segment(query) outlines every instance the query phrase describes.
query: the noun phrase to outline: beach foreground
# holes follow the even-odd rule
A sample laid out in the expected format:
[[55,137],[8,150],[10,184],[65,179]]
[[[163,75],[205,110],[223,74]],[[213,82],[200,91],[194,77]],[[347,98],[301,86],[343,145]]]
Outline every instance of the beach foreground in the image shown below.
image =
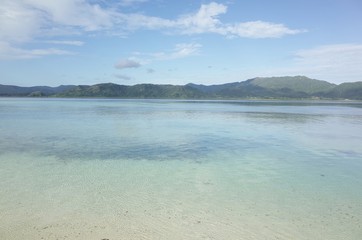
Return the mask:
[[70,101],[19,100],[1,102],[1,130],[4,137],[0,143],[0,239],[10,240],[61,239],[251,239],[259,240],[266,239],[336,239],[358,240],[362,233],[361,150],[361,108],[342,106],[251,106],[243,104],[205,104],[170,102],[108,101]]

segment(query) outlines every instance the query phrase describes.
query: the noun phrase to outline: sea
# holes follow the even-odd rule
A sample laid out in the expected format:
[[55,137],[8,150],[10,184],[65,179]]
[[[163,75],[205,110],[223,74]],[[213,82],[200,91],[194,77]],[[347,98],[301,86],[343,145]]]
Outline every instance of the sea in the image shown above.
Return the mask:
[[274,100],[256,101],[220,101],[91,99],[20,98],[0,98],[0,240],[56,240],[73,239],[96,240],[234,240],[362,240],[362,102],[344,101],[278,101]]

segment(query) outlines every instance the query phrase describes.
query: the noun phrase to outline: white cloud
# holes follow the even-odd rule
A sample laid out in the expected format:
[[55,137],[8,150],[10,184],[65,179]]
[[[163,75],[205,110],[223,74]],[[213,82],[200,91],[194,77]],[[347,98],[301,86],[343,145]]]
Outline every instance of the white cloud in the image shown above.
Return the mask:
[[72,52],[54,48],[40,49],[25,49],[13,47],[7,43],[5,42],[0,42],[0,59],[3,60],[25,59],[39,58],[40,57],[50,55],[73,55],[74,53]]
[[[198,11],[192,14],[183,15],[175,19],[168,19],[140,14],[130,13],[123,13],[111,6],[106,7],[83,0],[64,0],[60,1],[38,0],[4,0],[0,6],[0,29],[1,33],[0,40],[15,40],[21,42],[29,41],[35,38],[59,31],[59,34],[76,31],[85,32],[107,30],[116,34],[119,31],[130,30],[145,29],[169,30],[179,34],[190,34],[213,33],[224,35],[229,35],[252,38],[268,38],[281,37],[290,34],[296,34],[304,31],[290,29],[281,24],[260,21],[231,23],[224,23],[219,20],[219,15],[227,13],[227,6],[222,4],[212,2],[208,4],[202,4]],[[145,0],[123,0],[120,4],[132,4],[138,2],[145,2]]]
[[110,28],[113,26],[117,13],[111,9],[103,9],[100,5],[87,3],[85,0],[64,0],[60,1],[38,0],[3,0],[0,6],[0,29],[1,33],[0,38],[1,41],[8,41],[25,42],[44,35],[57,29],[62,33],[69,32],[69,28],[76,28],[82,31],[93,31]]
[[225,30],[223,25],[217,17],[221,14],[227,13],[227,6],[213,2],[209,4],[203,4],[197,13],[184,16],[180,18],[176,21],[176,25],[183,29],[183,32],[188,34],[199,33],[212,32],[217,33],[226,34]]
[[203,46],[201,44],[191,43],[187,44],[183,43],[184,44],[177,44],[173,52],[170,56],[173,58],[182,58],[194,55],[196,55],[199,53],[199,49]]
[[[0,41],[9,43],[13,48],[18,48],[23,44],[36,40],[40,40],[45,37],[64,36],[72,34],[78,34],[83,35],[92,32],[103,32],[107,34],[118,35],[123,35],[127,32],[145,29],[164,31],[175,34],[195,34],[212,33],[230,37],[263,38],[272,38],[299,33],[304,31],[290,29],[283,24],[259,21],[247,22],[225,23],[220,20],[219,16],[227,13],[227,5],[212,2],[208,4],[202,4],[198,10],[194,13],[183,15],[172,19],[168,19],[155,16],[150,16],[138,13],[125,13],[120,11],[119,5],[130,5],[145,2],[148,0],[122,0],[118,2],[109,2],[105,3],[100,0],[63,0],[59,1],[41,0],[2,0],[0,6]],[[82,45],[73,41],[74,45]]]
[[176,34],[186,34],[190,35],[194,34],[213,33],[230,37],[255,38],[276,38],[305,32],[305,30],[290,29],[283,24],[260,21],[256,21],[233,23],[224,23],[220,21],[219,16],[227,13],[227,6],[219,3],[212,2],[208,4],[202,4],[198,11],[194,13],[181,16],[173,20],[139,14],[123,14],[119,19],[126,23],[129,30],[135,30],[144,28],[149,29],[171,30]]
[[92,31],[99,30],[105,28],[111,27],[113,25],[113,21],[112,17],[117,13],[110,9],[106,9],[97,4],[91,4],[84,0],[64,0],[60,1],[38,0],[23,0],[29,7],[35,11],[46,20],[56,25],[78,27],[86,31]]
[[174,21],[157,17],[143,15],[141,14],[121,14],[118,19],[119,22],[124,23],[123,28],[125,28],[125,30],[130,30],[135,31],[135,30],[144,28],[153,30],[162,29],[174,28],[176,25]]
[[199,54],[200,49],[202,46],[201,44],[193,43],[179,43],[181,44],[176,44],[176,46],[171,51],[161,52],[149,54],[149,55],[154,57],[150,60],[167,60],[183,58]]
[[35,11],[24,4],[22,4],[18,1],[8,1],[4,0],[0,5],[0,41],[17,42],[24,42],[32,40],[33,36],[39,34],[42,23],[42,18],[40,12]]
[[[2,42],[2,46],[0,50],[1,59],[18,59],[31,58],[49,55],[58,55],[69,54],[70,52],[58,49],[25,49],[22,45],[40,38],[47,36],[62,35],[77,32],[86,32],[112,28],[116,13],[112,10],[102,8],[96,4],[90,4],[83,0],[65,0],[59,1],[37,0],[2,0],[0,7],[0,42]],[[63,44],[80,46],[83,44],[79,41],[56,41],[55,39],[54,44]]]
[[119,61],[115,66],[115,68],[120,69],[133,68],[137,68],[141,66],[142,65],[138,62],[130,59],[123,59]]
[[227,27],[227,33],[233,35],[240,36],[238,37],[255,38],[277,38],[290,34],[297,34],[303,32],[305,32],[305,30],[293,30],[288,28],[282,24],[278,24],[260,21],[255,21],[251,22],[246,22],[233,25]]

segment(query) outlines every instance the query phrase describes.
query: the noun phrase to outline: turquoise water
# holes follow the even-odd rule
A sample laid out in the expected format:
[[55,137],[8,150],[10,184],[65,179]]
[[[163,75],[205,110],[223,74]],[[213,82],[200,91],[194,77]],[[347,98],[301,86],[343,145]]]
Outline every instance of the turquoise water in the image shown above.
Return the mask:
[[132,100],[78,99],[29,99],[1,98],[0,106],[0,239],[225,239],[333,239],[360,240],[362,233],[362,103],[348,102],[211,101]]

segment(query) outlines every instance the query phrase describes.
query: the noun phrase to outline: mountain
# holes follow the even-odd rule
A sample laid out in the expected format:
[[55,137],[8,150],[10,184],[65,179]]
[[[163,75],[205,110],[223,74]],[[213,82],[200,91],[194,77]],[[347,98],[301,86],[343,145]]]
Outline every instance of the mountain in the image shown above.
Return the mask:
[[330,91],[326,93],[325,93],[324,97],[338,99],[347,99],[362,100],[362,82],[355,82],[353,83],[343,83],[337,86]]
[[123,98],[154,98],[187,99],[191,99],[207,97],[207,95],[189,86],[162,85],[148,84],[140,84],[132,86],[119,85],[111,83],[107,83],[103,84],[99,84],[90,86],[78,86],[71,89],[63,92],[54,96],[61,97],[100,97]]
[[206,85],[187,84],[205,93],[211,94],[216,97],[226,97],[224,96],[235,98],[308,98],[321,96],[324,93],[331,91],[337,85],[323,81],[312,79],[302,76],[297,76],[293,77],[282,77],[260,78],[254,78],[246,81],[218,85],[204,86]]
[[109,83],[105,83],[93,85],[81,85],[75,86],[71,85],[55,87],[55,88],[43,86],[31,87],[23,87],[4,85],[0,85],[0,96],[28,96],[37,97],[41,96],[58,97],[71,97],[75,98],[82,97],[125,98],[168,99],[252,99],[256,98],[265,99],[341,99],[362,100],[362,82],[348,83],[343,83],[338,85],[323,81],[300,76],[288,77],[255,78],[240,82],[236,82],[217,85],[202,85],[190,83],[186,85],[137,84],[132,86]]
[[49,96],[66,91],[74,87],[75,86],[69,85],[63,85],[56,87],[41,86],[27,87],[22,87],[10,85],[1,85],[0,83],[0,96],[20,96],[18,97],[30,96],[34,97],[35,96]]
[[247,82],[252,85],[257,86],[268,89],[276,90],[278,91],[287,89],[293,92],[298,93],[305,93],[311,95],[329,91],[337,85],[325,81],[317,80],[308,78],[304,76],[297,76],[295,77],[282,77],[260,78],[255,78],[248,81]]

